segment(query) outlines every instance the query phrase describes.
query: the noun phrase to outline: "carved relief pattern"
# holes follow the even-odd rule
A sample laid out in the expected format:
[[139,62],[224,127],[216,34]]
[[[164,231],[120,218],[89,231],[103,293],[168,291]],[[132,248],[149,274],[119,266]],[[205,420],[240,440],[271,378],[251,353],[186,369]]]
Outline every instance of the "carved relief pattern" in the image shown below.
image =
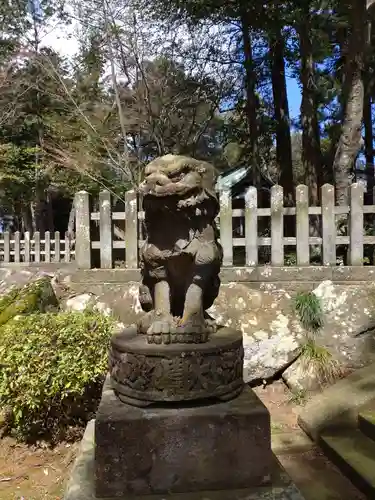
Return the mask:
[[228,350],[221,350],[211,353],[195,352],[166,356],[145,356],[144,354],[122,353],[112,350],[110,357],[110,371],[112,379],[116,382],[122,393],[137,398],[156,401],[177,401],[198,399],[222,395],[243,385],[243,351],[242,344],[235,347],[231,346]]

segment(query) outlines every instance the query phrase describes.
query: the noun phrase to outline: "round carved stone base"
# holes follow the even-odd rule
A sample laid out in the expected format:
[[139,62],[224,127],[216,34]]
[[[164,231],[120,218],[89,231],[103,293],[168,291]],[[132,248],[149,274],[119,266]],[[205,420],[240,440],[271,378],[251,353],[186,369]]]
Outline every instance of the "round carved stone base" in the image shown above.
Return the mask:
[[174,344],[164,345],[148,344],[146,336],[137,333],[136,327],[129,327],[121,332],[114,335],[111,340],[109,364],[112,386],[118,397],[126,403],[142,407],[157,404],[184,402],[191,402],[216,399],[222,401],[227,401],[237,396],[242,390],[244,386],[243,377],[243,348],[241,332],[221,327],[205,344]]

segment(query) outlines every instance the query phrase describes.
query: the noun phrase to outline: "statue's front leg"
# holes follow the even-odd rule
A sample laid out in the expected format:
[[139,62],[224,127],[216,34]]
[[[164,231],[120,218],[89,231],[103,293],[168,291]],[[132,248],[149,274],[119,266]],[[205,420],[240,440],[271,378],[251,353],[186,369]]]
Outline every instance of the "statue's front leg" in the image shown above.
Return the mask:
[[155,284],[154,291],[154,307],[156,311],[163,313],[170,314],[171,310],[170,295],[170,288],[169,283],[165,280],[161,280]]
[[191,283],[187,290],[185,299],[183,315],[180,322],[180,326],[185,326],[192,323],[203,326],[205,322],[204,320],[203,303],[203,291],[201,287],[195,283]]
[[205,311],[204,306],[205,298],[212,288],[215,277],[214,273],[216,268],[217,248],[209,238],[208,241],[198,241],[199,245],[194,257],[193,272],[193,276],[192,281],[188,287],[185,299],[183,315],[179,323],[181,327],[185,330],[187,334],[194,333],[207,335],[215,330],[215,324],[211,321],[207,321],[205,317]]
[[148,339],[149,343],[170,343],[170,334],[175,328],[175,321],[171,313],[170,286],[167,280],[161,280],[155,283],[154,292],[154,304],[155,308],[152,312],[152,321],[150,326],[147,331]]

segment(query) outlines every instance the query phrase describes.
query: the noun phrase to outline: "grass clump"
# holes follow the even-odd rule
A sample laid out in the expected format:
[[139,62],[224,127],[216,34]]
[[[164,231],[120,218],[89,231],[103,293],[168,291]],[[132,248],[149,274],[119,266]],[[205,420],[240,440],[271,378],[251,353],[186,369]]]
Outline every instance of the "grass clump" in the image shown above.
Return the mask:
[[339,363],[325,347],[318,345],[314,339],[309,338],[301,348],[301,361],[308,372],[314,374],[316,380],[319,386],[323,386],[335,382],[343,374]]
[[306,331],[316,332],[323,327],[323,312],[320,300],[314,293],[310,292],[301,292],[296,295],[294,302],[294,308],[297,315],[301,324]]
[[37,314],[19,316],[3,325],[0,332],[0,407],[7,416],[7,429],[23,440],[34,440],[42,437],[55,441],[65,438],[70,428],[84,425],[92,416],[96,409],[99,400],[103,380],[107,370],[109,341],[114,327],[114,320],[98,313],[88,312],[68,312]]
[[297,406],[302,406],[306,403],[307,399],[307,391],[303,389],[299,389],[301,390],[293,391],[288,401],[290,403],[289,404]]
[[[306,377],[306,383],[314,390],[320,388],[337,380],[342,374],[339,362],[334,358],[327,348],[319,345],[316,340],[316,336],[319,331],[324,325],[323,315],[323,311],[320,299],[313,292],[302,292],[297,294],[294,300],[294,308],[301,324],[305,330],[305,340],[301,347],[301,353],[299,360],[302,378]],[[310,383],[307,382],[310,378]]]

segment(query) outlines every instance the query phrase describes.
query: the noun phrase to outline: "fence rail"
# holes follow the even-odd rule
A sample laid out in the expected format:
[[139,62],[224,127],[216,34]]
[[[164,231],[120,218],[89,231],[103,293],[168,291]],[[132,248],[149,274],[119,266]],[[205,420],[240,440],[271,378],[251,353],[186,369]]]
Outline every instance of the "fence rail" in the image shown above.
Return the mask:
[[[348,265],[363,266],[366,248],[371,247],[370,255],[375,256],[375,205],[364,205],[363,187],[358,184],[351,185],[349,206],[335,206],[334,187],[326,183],[321,189],[321,206],[309,207],[308,187],[302,184],[296,187],[295,207],[283,207],[283,188],[277,185],[271,188],[270,208],[258,208],[258,195],[256,187],[249,187],[245,193],[244,208],[232,208],[232,198],[229,191],[220,192],[220,212],[217,219],[223,251],[223,264],[228,267],[241,265],[252,268],[260,263],[259,256],[263,250],[268,249],[269,258],[267,262],[274,266],[286,265],[286,259],[293,247],[294,263],[299,266],[309,266],[311,262],[311,247],[320,248],[321,259],[320,264],[333,267],[337,264],[336,247],[340,245],[348,245]],[[127,269],[138,269],[138,250],[143,243],[141,227],[144,214],[139,208],[136,191],[126,191],[123,211],[113,211],[111,195],[106,190],[100,193],[98,211],[92,211],[88,192],[82,191],[75,195],[76,222],[75,240],[70,240],[68,236],[60,240],[60,233],[46,233],[43,240],[37,232],[32,237],[26,232],[22,240],[19,233],[0,235],[0,258],[4,264],[21,262],[68,262],[75,260],[78,268],[89,269],[94,265],[106,269],[113,268],[115,259],[124,261]],[[115,239],[114,224],[123,224],[125,239]],[[344,219],[348,228],[339,235],[337,231],[338,219]],[[237,263],[239,254],[242,259],[241,264]],[[92,257],[97,254],[97,261]],[[365,230],[365,224],[370,230]],[[315,232],[310,231],[315,226]]]

